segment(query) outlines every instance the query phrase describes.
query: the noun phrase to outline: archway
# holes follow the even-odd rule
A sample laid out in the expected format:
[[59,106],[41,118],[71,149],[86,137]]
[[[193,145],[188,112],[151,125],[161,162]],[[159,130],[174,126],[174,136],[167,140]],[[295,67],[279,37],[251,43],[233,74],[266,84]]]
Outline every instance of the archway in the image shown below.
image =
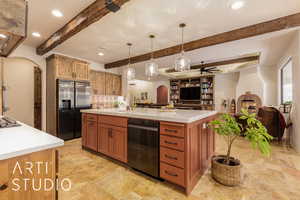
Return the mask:
[[157,90],[157,104],[168,104],[168,88],[166,86],[162,85],[158,87]]
[[3,85],[5,89],[3,97],[4,99],[4,107],[3,114],[7,116],[15,119],[38,129],[42,129],[42,72],[39,66],[34,62],[26,58],[20,57],[12,57],[3,59]]

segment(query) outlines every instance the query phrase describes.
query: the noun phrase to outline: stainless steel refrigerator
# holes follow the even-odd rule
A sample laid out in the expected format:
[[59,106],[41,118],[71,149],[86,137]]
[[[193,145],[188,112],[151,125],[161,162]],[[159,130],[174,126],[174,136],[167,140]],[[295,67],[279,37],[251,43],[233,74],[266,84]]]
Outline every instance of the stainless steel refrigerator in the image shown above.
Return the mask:
[[57,129],[58,137],[65,140],[68,140],[81,137],[81,116],[80,109],[87,109],[91,108],[91,90],[90,83],[86,82],[73,81],[63,80],[57,80],[58,104],[57,102],[58,108],[58,116]]

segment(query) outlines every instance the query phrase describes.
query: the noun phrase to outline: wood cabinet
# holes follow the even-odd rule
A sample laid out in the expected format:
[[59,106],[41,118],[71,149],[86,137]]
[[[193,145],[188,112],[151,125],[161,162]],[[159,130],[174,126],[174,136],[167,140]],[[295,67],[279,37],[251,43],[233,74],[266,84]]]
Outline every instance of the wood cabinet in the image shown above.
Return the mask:
[[[58,168],[57,153],[55,149],[51,149],[43,151],[37,152],[13,158],[0,161],[0,200],[35,200],[39,199],[48,200],[56,200],[56,192],[55,190],[57,182],[55,180],[57,176]],[[41,180],[43,181],[41,189],[37,191],[33,190],[32,180],[36,181]],[[53,180],[53,189],[47,190],[43,185],[45,179]],[[20,168],[14,169],[17,163],[19,164]],[[35,188],[39,188],[38,182],[35,186]],[[51,183],[47,182],[47,189]],[[17,191],[12,190],[18,188],[20,189]],[[25,183],[24,179],[27,179],[27,182]]]
[[54,67],[55,69],[55,78],[58,79],[72,80],[81,81],[88,81],[89,79],[89,65],[87,62],[64,56],[53,54],[47,58],[47,60],[48,64],[51,60],[54,60],[53,64],[54,66],[47,65],[50,67]]
[[117,160],[121,161],[126,163],[127,161],[127,133],[127,129],[123,127],[118,127],[110,125],[100,124],[99,123],[98,142],[98,151]]
[[125,163],[127,162],[127,118],[110,116],[100,115],[87,114],[83,114],[82,120],[83,124],[82,137],[82,145],[87,148],[101,153],[105,155]]
[[91,85],[93,92],[93,94],[98,95],[116,95],[121,96],[122,94],[122,79],[121,75],[119,75],[108,73],[92,70],[90,72],[90,79]]
[[105,95],[105,72],[96,71],[94,70],[90,70],[90,81],[92,89],[94,95]]
[[121,92],[122,88],[121,88],[122,83],[121,76],[119,75],[108,73],[106,73],[105,78],[105,84],[106,82],[105,89],[105,94],[108,95],[121,95],[122,91]]
[[98,128],[97,119],[97,115],[88,114],[84,114],[82,118],[82,127],[83,131],[82,136],[82,145],[92,150],[97,151],[98,149]]

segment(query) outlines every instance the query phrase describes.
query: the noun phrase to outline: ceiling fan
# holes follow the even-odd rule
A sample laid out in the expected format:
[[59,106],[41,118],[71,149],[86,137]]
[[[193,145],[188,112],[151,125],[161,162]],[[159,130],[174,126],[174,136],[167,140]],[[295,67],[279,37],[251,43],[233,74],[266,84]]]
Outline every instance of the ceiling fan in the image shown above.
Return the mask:
[[[201,67],[200,70],[201,75],[202,74],[207,73],[212,74],[218,72],[223,72],[220,70],[215,66],[210,66],[212,67]],[[201,65],[204,65],[204,63],[202,60]]]

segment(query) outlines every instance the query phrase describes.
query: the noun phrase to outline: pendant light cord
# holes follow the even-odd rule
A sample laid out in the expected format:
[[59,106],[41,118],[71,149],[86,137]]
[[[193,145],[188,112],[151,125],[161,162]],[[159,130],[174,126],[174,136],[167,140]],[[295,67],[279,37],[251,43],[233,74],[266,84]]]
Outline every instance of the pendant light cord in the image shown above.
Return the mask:
[[182,40],[181,51],[183,54],[184,48],[184,27],[180,27],[182,28]]
[[128,47],[128,58],[129,56],[128,60],[129,60],[128,66],[130,67],[131,63],[131,48],[132,44],[131,43],[127,43]]

